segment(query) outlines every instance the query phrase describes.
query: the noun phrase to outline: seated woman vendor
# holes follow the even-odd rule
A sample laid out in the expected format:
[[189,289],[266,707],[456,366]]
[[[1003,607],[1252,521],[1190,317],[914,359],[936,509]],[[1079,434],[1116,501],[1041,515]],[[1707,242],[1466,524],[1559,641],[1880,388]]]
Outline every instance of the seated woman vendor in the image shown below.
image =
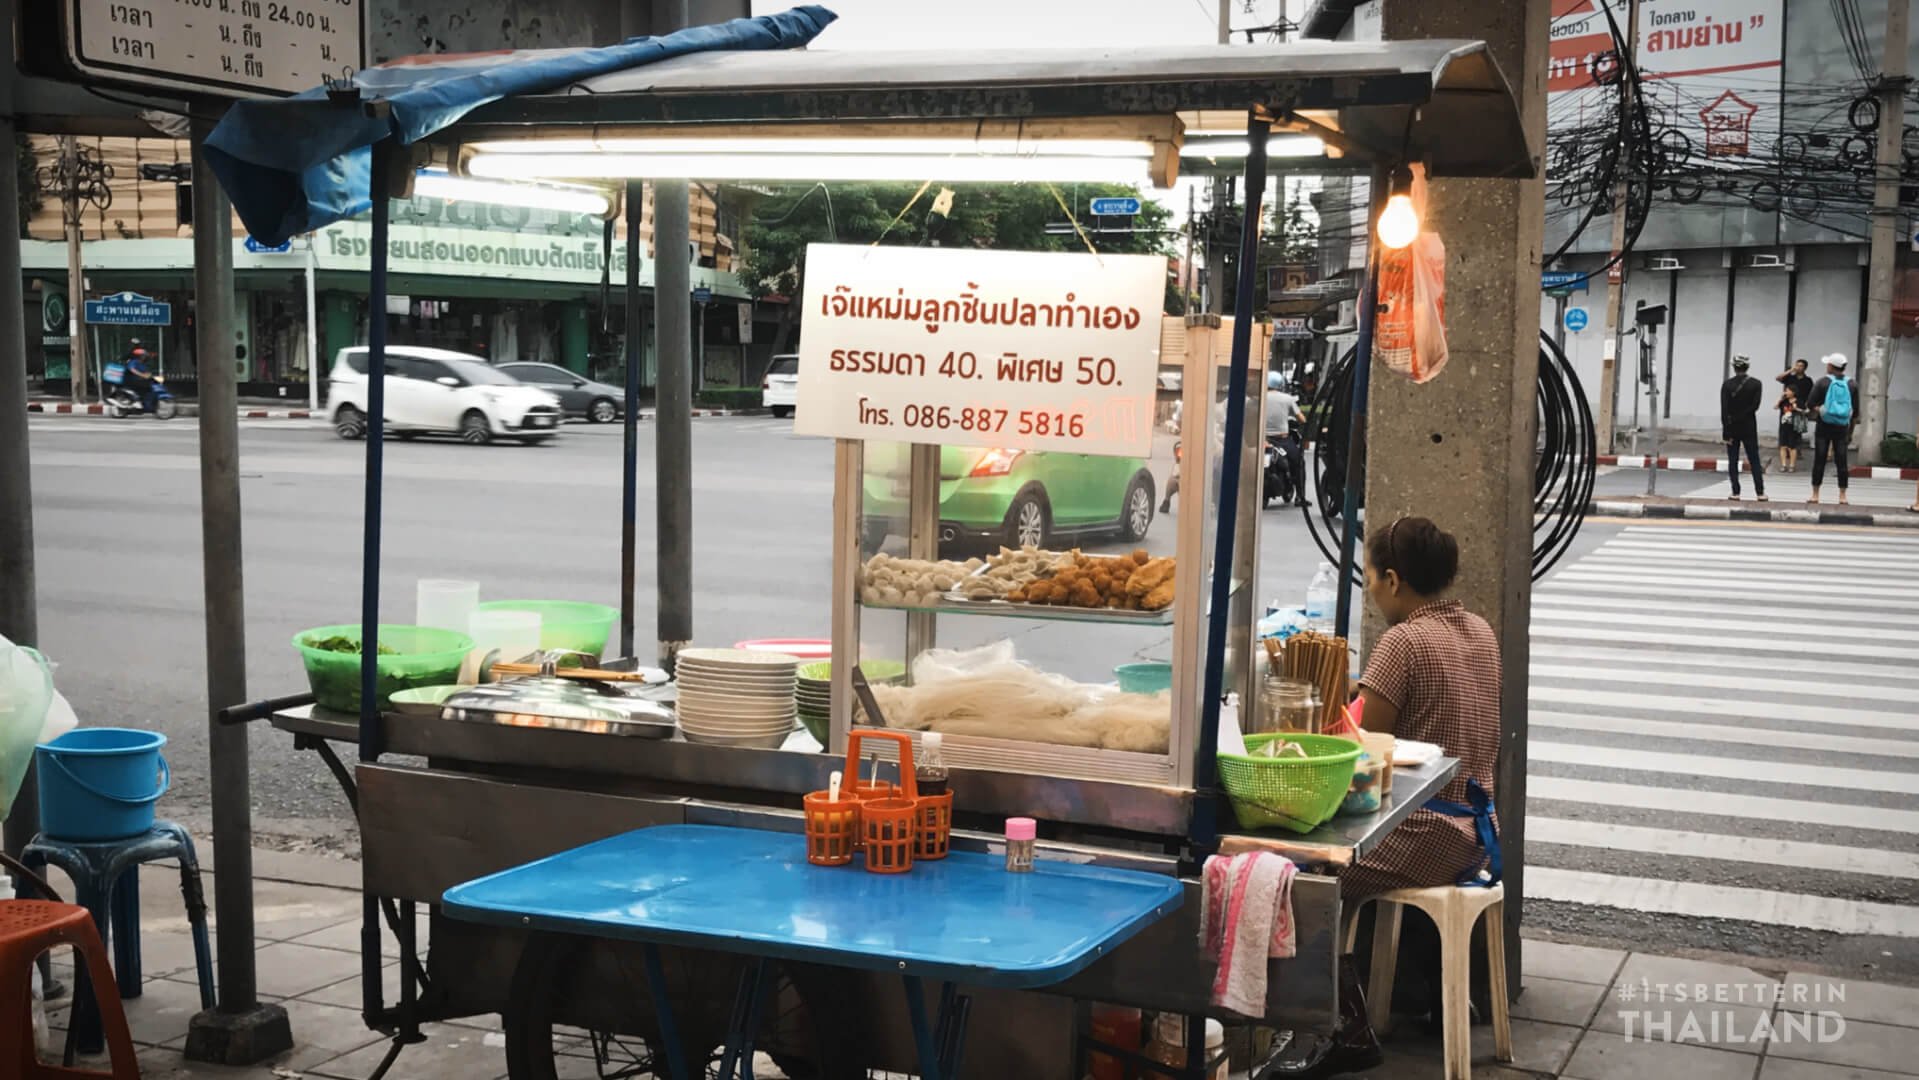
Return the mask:
[[[1404,517],[1366,536],[1365,594],[1392,625],[1374,644],[1361,681],[1364,727],[1404,739],[1435,743],[1462,763],[1453,781],[1366,855],[1340,874],[1342,893],[1347,905],[1392,889],[1449,885],[1474,880],[1484,868],[1495,880],[1499,872],[1497,833],[1491,798],[1500,737],[1501,660],[1495,636],[1487,622],[1444,595],[1456,577],[1459,551],[1454,538],[1423,517]],[[1351,963],[1342,964],[1339,1025],[1331,1039],[1304,1036],[1262,1076],[1328,1077],[1378,1064],[1381,1057]]]

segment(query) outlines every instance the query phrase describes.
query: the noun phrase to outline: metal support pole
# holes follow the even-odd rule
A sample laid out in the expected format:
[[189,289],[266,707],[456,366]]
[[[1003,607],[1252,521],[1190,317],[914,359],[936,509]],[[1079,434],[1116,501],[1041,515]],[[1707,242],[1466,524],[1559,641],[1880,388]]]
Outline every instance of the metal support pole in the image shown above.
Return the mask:
[[1352,579],[1357,562],[1357,544],[1361,535],[1360,506],[1363,495],[1362,468],[1366,453],[1366,425],[1378,292],[1378,261],[1371,234],[1376,217],[1388,193],[1389,173],[1376,168],[1369,186],[1369,210],[1364,224],[1368,254],[1365,278],[1360,289],[1348,443],[1344,457],[1344,479],[1341,544],[1335,626],[1335,635],[1348,638],[1352,623]]
[[68,301],[68,324],[70,397],[75,405],[86,404],[87,375],[90,357],[84,337],[84,321],[86,292],[83,259],[83,227],[78,190],[78,144],[75,136],[65,136],[59,139],[64,166],[60,172],[67,180],[62,196],[67,245],[69,290]]
[[317,232],[308,233],[305,279],[307,363],[309,411],[317,414],[320,409],[319,386],[322,374],[327,368],[319,354],[319,344],[316,284],[317,270]]
[[[37,644],[37,611],[27,399],[18,188],[17,132],[11,112],[0,111],[0,460],[8,464],[0,470],[0,634],[18,645]],[[15,857],[39,830],[36,776],[31,763],[4,827],[4,850]]]
[[1893,348],[1892,329],[1902,174],[1909,12],[1909,0],[1888,0],[1885,44],[1876,94],[1880,105],[1869,261],[1866,332],[1859,390],[1863,397],[1858,433],[1860,458],[1867,464],[1879,464],[1888,421],[1887,412]]
[[292,1046],[285,1010],[259,1002],[256,985],[248,727],[218,722],[221,711],[247,701],[241,497],[239,478],[231,208],[204,157],[204,145],[219,116],[200,114],[193,117],[193,168],[200,181],[193,187],[197,375],[200,406],[198,419],[208,711],[208,745],[213,835],[219,866],[214,878],[218,1007],[193,1018],[186,1050],[189,1059],[229,1064],[252,1064]]
[[1261,210],[1267,171],[1267,141],[1272,124],[1256,110],[1248,114],[1248,155],[1244,167],[1246,204],[1242,224],[1221,461],[1220,495],[1214,549],[1198,744],[1195,754],[1193,787],[1196,793],[1190,832],[1195,853],[1209,852],[1217,840],[1216,756],[1224,680],[1238,507],[1246,433],[1247,402]]
[[689,187],[686,179],[661,179],[654,181],[655,301],[655,339],[658,362],[656,403],[657,579],[658,604],[657,621],[662,665],[670,668],[679,650],[692,636],[691,579],[692,570],[691,413],[692,378],[691,357],[689,239]]
[[[390,231],[390,176],[395,147],[389,138],[373,145],[371,156],[371,222],[368,314],[367,406],[363,511],[362,618],[362,689],[359,752],[361,761],[377,761],[384,747],[384,724],[377,708],[377,631],[380,589],[384,416],[384,385],[387,338],[388,246]],[[384,1012],[380,898],[369,890],[363,894],[361,945],[363,1019],[373,1027]]]
[[1659,471],[1658,464],[1660,452],[1660,411],[1658,373],[1653,357],[1656,352],[1657,330],[1650,326],[1641,326],[1639,330],[1642,355],[1642,371],[1646,380],[1647,391],[1650,444],[1650,451],[1648,463],[1646,495],[1655,495]]
[[639,286],[642,253],[640,234],[644,204],[644,183],[630,180],[625,193],[626,263],[624,281],[626,324],[623,414],[622,540],[621,574],[620,657],[636,658],[634,612],[637,584],[636,549],[638,396],[642,349],[643,322]]

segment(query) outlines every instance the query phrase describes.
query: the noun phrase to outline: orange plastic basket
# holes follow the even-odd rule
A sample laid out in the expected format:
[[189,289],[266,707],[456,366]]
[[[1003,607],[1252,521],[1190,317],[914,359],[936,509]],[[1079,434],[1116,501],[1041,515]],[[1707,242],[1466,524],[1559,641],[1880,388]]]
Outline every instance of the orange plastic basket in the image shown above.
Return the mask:
[[944,858],[950,849],[950,836],[954,795],[948,792],[938,795],[922,795],[917,798],[915,852],[915,860],[935,860]]
[[833,866],[848,864],[852,861],[860,833],[861,801],[842,792],[838,800],[831,800],[827,791],[809,793],[803,800],[808,862],[818,865]]
[[847,751],[849,771],[857,768],[861,739],[883,739],[897,742],[899,771],[903,788],[884,797],[864,799],[861,804],[860,829],[866,870],[877,873],[904,873],[912,868],[919,827],[919,800],[912,762],[912,743],[907,735],[897,732],[855,731],[849,734]]

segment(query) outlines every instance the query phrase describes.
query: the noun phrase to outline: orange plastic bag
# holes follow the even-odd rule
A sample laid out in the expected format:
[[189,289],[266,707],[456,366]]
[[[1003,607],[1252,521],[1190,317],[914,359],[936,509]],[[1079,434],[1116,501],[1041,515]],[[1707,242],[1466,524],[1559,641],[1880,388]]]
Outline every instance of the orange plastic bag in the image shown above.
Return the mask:
[[1390,369],[1418,383],[1424,383],[1439,375],[1447,360],[1444,314],[1445,247],[1438,235],[1423,231],[1408,248],[1383,251],[1379,261],[1379,304],[1374,327],[1374,351]]

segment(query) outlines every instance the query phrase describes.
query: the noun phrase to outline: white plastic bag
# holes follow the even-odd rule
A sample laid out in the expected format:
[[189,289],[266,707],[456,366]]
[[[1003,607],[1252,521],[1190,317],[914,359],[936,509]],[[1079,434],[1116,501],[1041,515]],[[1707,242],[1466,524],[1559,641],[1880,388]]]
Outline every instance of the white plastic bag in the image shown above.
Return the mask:
[[1440,374],[1448,355],[1444,323],[1445,246],[1436,234],[1422,232],[1407,249],[1384,251],[1379,260],[1379,303],[1374,332],[1375,352],[1391,370],[1410,378],[1416,383],[1425,383]]
[[54,693],[50,671],[45,661],[37,651],[12,644],[0,637],[0,820],[6,817],[23,781],[42,731]]

